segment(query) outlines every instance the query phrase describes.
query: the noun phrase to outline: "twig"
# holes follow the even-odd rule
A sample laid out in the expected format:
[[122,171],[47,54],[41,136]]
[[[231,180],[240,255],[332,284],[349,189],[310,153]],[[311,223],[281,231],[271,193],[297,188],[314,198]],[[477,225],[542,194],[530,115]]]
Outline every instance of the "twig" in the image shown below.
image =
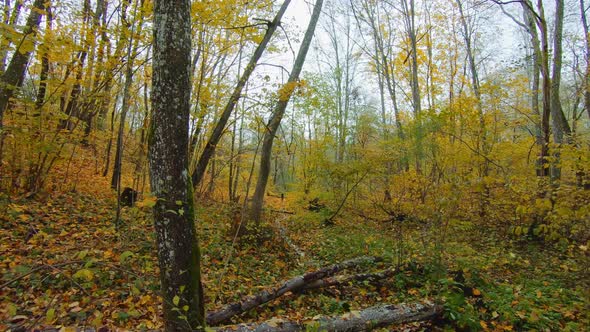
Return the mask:
[[72,261],[66,262],[50,265],[42,265],[35,268],[30,271],[12,279],[0,285],[0,289],[5,287],[15,282],[24,278],[27,276],[44,269],[50,269],[48,268],[54,269],[58,267],[74,264],[83,263],[83,261],[78,260],[76,261]]

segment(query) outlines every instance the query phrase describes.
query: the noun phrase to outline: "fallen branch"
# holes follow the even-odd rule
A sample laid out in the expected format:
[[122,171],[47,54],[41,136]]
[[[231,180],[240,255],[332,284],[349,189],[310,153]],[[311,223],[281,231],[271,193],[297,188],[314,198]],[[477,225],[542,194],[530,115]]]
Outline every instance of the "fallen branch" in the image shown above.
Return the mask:
[[41,265],[29,271],[28,272],[16,277],[0,285],[0,289],[1,289],[36,272],[47,269],[55,269],[59,267],[68,265],[75,264],[83,263],[83,261],[77,260],[75,261],[70,261],[61,263],[53,264],[54,265],[47,264]]
[[333,332],[356,331],[367,331],[392,325],[431,320],[439,316],[443,310],[442,306],[427,303],[425,304],[416,304],[382,305],[373,307],[360,311],[354,311],[341,316],[333,317],[325,317],[315,320],[304,322],[274,319],[260,324],[243,324],[218,328],[212,330],[219,332],[248,332],[252,331],[261,332],[295,332],[312,330]]
[[272,212],[286,214],[294,215],[295,213],[296,212],[285,210],[281,210],[271,209],[270,211]]
[[367,280],[375,282],[381,280],[386,279],[393,276],[399,272],[399,270],[394,268],[391,268],[375,273],[366,273],[353,275],[332,277],[314,281],[303,288],[304,291],[335,286],[348,284],[354,281],[358,282]]
[[354,267],[364,263],[374,263],[380,261],[380,258],[364,256],[333,265],[295,277],[274,288],[266,290],[254,295],[246,297],[242,301],[227,305],[222,310],[207,314],[207,325],[214,326],[226,321],[232,317],[252,309],[258,306],[273,300],[289,292],[295,292],[301,290],[307,285],[317,280],[332,276],[342,270]]
[[305,253],[296,245],[293,242],[288,235],[286,230],[282,225],[280,222],[282,220],[276,220],[275,222],[275,226],[276,226],[279,232],[279,234],[283,240],[298,256],[302,258],[305,257]]

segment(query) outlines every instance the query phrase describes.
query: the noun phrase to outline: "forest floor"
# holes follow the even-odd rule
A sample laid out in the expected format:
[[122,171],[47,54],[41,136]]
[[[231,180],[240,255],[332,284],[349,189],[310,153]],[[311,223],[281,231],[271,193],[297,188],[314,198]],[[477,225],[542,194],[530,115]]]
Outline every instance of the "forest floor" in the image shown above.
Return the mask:
[[[209,202],[197,206],[197,224],[202,252],[202,263],[207,309],[211,311],[304,272],[359,256],[370,255],[384,257],[383,263],[365,267],[357,272],[377,271],[396,265],[400,270],[394,277],[374,283],[364,282],[285,296],[235,318],[234,322],[263,321],[276,316],[301,320],[319,315],[336,315],[382,303],[390,304],[429,301],[443,303],[445,310],[444,319],[436,322],[416,323],[391,329],[407,331],[456,329],[510,331],[524,330],[571,331],[590,330],[590,284],[588,248],[581,246],[560,246],[509,237],[502,228],[486,228],[467,221],[439,225],[427,222],[378,223],[345,213],[330,227],[322,223],[324,214],[306,210],[307,201],[302,198],[287,198],[285,202],[271,196],[268,206],[295,211],[293,215],[280,213],[268,214],[271,223],[263,226],[269,235],[266,240],[234,241],[229,231],[231,223],[231,209],[225,204]],[[79,183],[75,192],[56,193],[31,199],[3,197],[0,202],[0,330],[6,330],[16,323],[27,328],[49,326],[91,326],[137,330],[161,328],[158,270],[149,208],[139,203],[137,207],[123,209],[121,225],[117,231],[114,222],[116,201],[105,179],[90,175],[94,182]],[[281,239],[286,235],[305,255],[298,254]],[[287,234],[279,235],[277,223]]]

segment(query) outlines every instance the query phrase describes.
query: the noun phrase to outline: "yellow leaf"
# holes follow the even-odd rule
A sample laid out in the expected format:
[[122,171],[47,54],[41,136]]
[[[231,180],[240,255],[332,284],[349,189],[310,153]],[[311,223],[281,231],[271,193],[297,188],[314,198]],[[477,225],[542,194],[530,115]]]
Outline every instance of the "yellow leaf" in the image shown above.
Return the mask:
[[174,296],[173,301],[173,303],[175,306],[179,306],[178,305],[180,301],[180,300],[179,296]]
[[487,330],[488,328],[487,323],[485,321],[481,320],[480,321],[480,325],[483,329]]
[[473,290],[473,295],[476,296],[480,296],[481,294],[480,290],[479,290],[475,288]]
[[542,292],[538,290],[537,289],[536,294],[537,298],[541,298],[542,296]]

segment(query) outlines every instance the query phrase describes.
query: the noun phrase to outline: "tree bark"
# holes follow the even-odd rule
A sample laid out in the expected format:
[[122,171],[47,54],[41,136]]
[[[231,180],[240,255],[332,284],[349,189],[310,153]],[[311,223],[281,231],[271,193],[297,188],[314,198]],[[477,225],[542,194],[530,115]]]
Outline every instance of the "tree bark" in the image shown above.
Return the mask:
[[285,0],[279,10],[272,22],[269,22],[267,30],[262,40],[258,46],[240,78],[213,131],[197,163],[196,169],[192,174],[192,181],[195,188],[200,184],[208,164],[215,151],[217,145],[224,131],[226,125],[237,103],[241,96],[242,91],[255,68],[258,61],[269,43],[272,36],[280,24],[280,22],[291,0]]
[[279,127],[285,111],[294,89],[294,86],[297,82],[313,37],[323,4],[323,0],[317,0],[307,29],[290,74],[287,84],[279,91],[279,100],[276,105],[265,131],[261,153],[260,168],[259,175],[254,195],[253,195],[249,219],[259,223],[261,217],[263,201],[270,170],[270,163],[273,143],[275,135]]
[[149,151],[149,162],[151,189],[157,200],[154,210],[154,220],[157,242],[158,259],[160,268],[161,292],[163,299],[165,331],[180,331],[203,330],[205,325],[203,295],[200,271],[200,255],[194,222],[193,192],[188,171],[188,139],[190,106],[191,24],[189,0],[155,0],[154,5],[154,39],[152,94],[152,124]]
[[308,331],[347,332],[352,331],[359,332],[368,331],[393,325],[434,319],[443,313],[443,307],[439,305],[417,303],[415,304],[381,305],[365,309],[361,311],[348,313],[341,316],[331,317],[324,317],[317,320],[302,322],[275,319],[261,324],[244,324],[212,329],[218,332],[247,332],[251,331],[262,332],[285,332]]
[[265,290],[257,294],[247,297],[240,302],[227,305],[222,310],[207,314],[207,323],[211,325],[217,325],[226,321],[233,317],[277,298],[290,291],[293,292],[301,290],[307,285],[317,280],[332,276],[340,271],[354,267],[364,263],[372,263],[380,261],[380,258],[374,257],[365,257],[363,256],[340,263],[336,264],[290,279],[279,286],[271,289]]

